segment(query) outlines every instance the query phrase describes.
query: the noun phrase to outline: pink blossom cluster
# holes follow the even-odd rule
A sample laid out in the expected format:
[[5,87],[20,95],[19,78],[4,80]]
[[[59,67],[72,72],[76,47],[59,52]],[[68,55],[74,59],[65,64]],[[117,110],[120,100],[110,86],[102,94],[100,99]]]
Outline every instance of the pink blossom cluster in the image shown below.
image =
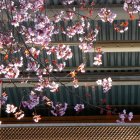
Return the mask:
[[66,11],[61,11],[60,13],[55,15],[54,18],[55,23],[60,22],[58,21],[65,20],[63,21],[68,20],[72,20],[73,19],[75,15],[73,11],[68,11],[64,12]]
[[86,52],[90,52],[93,47],[94,47],[93,44],[96,40],[96,38],[98,34],[99,31],[97,27],[95,30],[90,32],[87,36],[81,37],[79,38],[80,42],[79,47],[82,51],[86,53]]
[[8,113],[14,113],[15,118],[19,119],[18,120],[22,119],[25,115],[23,111],[21,110],[20,110],[16,112],[17,108],[18,107],[16,107],[12,104],[7,104],[6,107],[6,113],[10,114]]
[[51,38],[54,32],[54,26],[53,24],[47,16],[43,15],[38,16],[38,14],[34,20],[35,26],[34,28],[29,28],[27,29],[23,26],[22,32],[24,32],[21,34],[25,35],[26,39],[25,43],[29,44],[33,44],[40,45],[45,48],[45,46],[46,48],[51,41]]
[[64,30],[63,33],[65,34],[70,38],[71,38],[77,34],[81,34],[81,35],[85,33],[84,30],[85,25],[84,20],[84,18],[81,18],[81,22],[79,22],[75,24],[72,26],[68,26],[65,32]]
[[13,36],[12,32],[7,33],[9,34],[0,33],[0,48],[3,48],[5,46],[11,46],[9,47],[16,45],[17,44]]
[[96,54],[96,57],[95,55],[93,65],[97,65],[98,66],[102,65],[102,54]]
[[56,105],[52,104],[52,108],[51,113],[55,116],[62,116],[66,113],[65,112],[67,109],[68,104],[67,103],[61,104],[63,103],[57,103]]
[[124,4],[123,9],[130,14],[134,14],[140,12],[140,1],[138,0],[125,0]]
[[65,59],[63,60],[71,59],[73,55],[73,54],[70,47],[67,45],[68,46],[61,44],[59,44],[56,48],[56,53],[57,59]]
[[11,7],[15,8],[13,7],[14,3],[13,1],[8,1],[8,3],[5,2],[5,0],[1,0],[0,3],[0,12],[4,9],[11,9]]
[[28,61],[27,68],[26,70],[29,71],[37,71],[39,69],[40,65],[39,63],[38,65],[38,63],[34,61],[30,61],[29,63]]
[[85,108],[84,105],[85,104],[76,104],[74,108],[74,109],[76,112],[80,112]]
[[46,69],[41,70],[43,69],[39,69],[37,70],[37,74],[38,76],[40,72],[40,75],[42,71],[42,74],[47,74],[47,70],[49,73],[55,71],[55,72],[59,71],[60,72],[65,68],[66,64],[66,62],[62,62],[64,63],[61,63],[57,64],[59,63],[53,64],[49,64],[46,68]]
[[103,92],[105,93],[109,91],[111,89],[112,85],[112,79],[109,77],[108,79],[104,78],[105,79],[101,80],[100,79],[96,81],[97,85],[101,85],[103,88]]
[[57,92],[59,87],[59,84],[55,82],[54,81],[50,82],[50,79],[46,78],[47,79],[43,79],[41,75],[40,78],[39,82],[40,81],[36,86],[35,89],[37,91],[43,91],[44,88],[49,88],[50,90],[50,92]]
[[48,49],[47,54],[49,55],[53,53],[55,53],[57,58],[58,59],[62,59],[67,60],[72,58],[73,54],[71,50],[70,46],[62,44],[57,45],[59,46],[55,46],[48,48],[46,49]]
[[101,8],[100,13],[99,11],[98,15],[101,19],[103,22],[108,22],[112,23],[116,17],[117,15],[110,10],[106,8]]
[[10,63],[9,62],[8,66],[0,65],[0,74],[2,74],[6,77],[4,78],[18,78],[18,77],[20,73],[20,72],[19,68],[23,66],[23,58],[21,57],[19,61],[15,62],[14,64]]
[[31,92],[29,96],[29,100],[27,101],[22,101],[22,106],[25,108],[26,107],[31,110],[32,109],[39,104],[39,100],[40,98],[41,97],[37,96],[37,94],[32,91]]
[[6,112],[9,113],[15,113],[17,109],[18,108],[13,105],[9,104],[7,104],[6,107]]
[[15,26],[15,27],[19,26],[19,24],[25,21],[27,21],[31,19],[31,13],[34,12],[38,11],[44,4],[44,0],[26,0],[28,1],[22,0],[17,1],[19,2],[19,6],[14,6],[14,2],[13,1],[10,9],[11,11],[9,12],[12,12],[13,16],[11,23],[11,25]]
[[133,119],[133,112],[129,112],[127,115],[125,108],[122,113],[119,113],[119,120],[116,120],[117,123],[125,123],[125,121],[126,119],[130,121]]

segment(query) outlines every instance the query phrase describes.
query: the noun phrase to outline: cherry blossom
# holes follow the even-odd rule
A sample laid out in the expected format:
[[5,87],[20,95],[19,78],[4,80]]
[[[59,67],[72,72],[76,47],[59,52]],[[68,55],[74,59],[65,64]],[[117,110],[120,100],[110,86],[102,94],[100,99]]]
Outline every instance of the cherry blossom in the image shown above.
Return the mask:
[[54,18],[54,20],[56,23],[62,20],[72,20],[73,19],[75,15],[73,11],[61,11],[60,13],[55,15]]
[[6,67],[6,69],[5,69],[7,73],[5,74],[5,78],[17,78],[18,77],[20,72],[18,68],[16,67]]
[[76,106],[74,108],[76,112],[80,112],[85,108],[84,105],[85,104],[76,104]]
[[96,81],[97,85],[102,85],[102,80],[100,79]]
[[46,102],[44,103],[49,106],[52,106],[53,104],[53,103],[48,97],[44,96],[43,96],[42,100]]
[[131,112],[130,111],[128,115],[128,119],[130,122],[133,118],[133,113]]
[[98,15],[101,19],[103,22],[108,22],[112,23],[116,17],[117,15],[110,10],[106,8],[101,8],[100,13],[99,11]]
[[53,71],[53,67],[50,63],[46,68],[49,72],[52,72]]
[[98,65],[96,66],[102,65],[102,54],[96,54],[95,58],[94,56],[94,61],[93,65]]
[[57,105],[52,104],[52,108],[51,113],[55,116],[62,116],[66,113],[65,112],[67,109],[68,104],[66,103],[64,103],[64,105],[60,103],[55,104]]
[[128,30],[128,22],[126,21],[127,22],[122,22],[122,23],[118,25],[114,25],[114,29],[118,32],[123,33]]
[[56,48],[56,53],[57,59],[62,59],[63,57],[64,60],[71,59],[73,55],[73,54],[70,47],[62,44],[59,44]]
[[[34,58],[37,59],[40,53],[40,50],[37,50],[37,49],[33,47],[28,50],[30,51],[29,53],[27,49],[25,52],[27,58],[28,57],[30,56],[30,52]],[[30,58],[31,60],[31,57]]]
[[8,94],[7,96],[6,92],[3,92],[1,97],[0,98],[0,105],[4,105],[6,102],[8,98]]
[[33,118],[34,122],[39,122],[41,119],[41,115],[34,115]]
[[111,89],[112,85],[112,79],[109,77],[108,79],[104,78],[103,80],[100,79],[96,81],[97,85],[101,85],[103,88],[103,92],[105,93],[109,91]]
[[29,100],[27,101],[22,101],[23,108],[24,107],[29,107],[27,108],[31,110],[32,109],[39,104],[39,100],[40,96],[39,98],[34,92],[31,92],[29,96]]
[[57,92],[58,90],[59,84],[55,83],[56,82],[52,82],[49,84],[50,92]]
[[72,11],[66,11],[65,15],[63,17],[64,20],[72,20],[74,18],[75,14],[73,11],[76,11],[74,10]]
[[35,21],[35,25],[34,29],[28,28],[28,29],[27,31],[25,27],[24,30],[26,31],[23,31],[27,34],[25,34],[26,38],[26,42],[25,43],[31,44],[33,43],[37,45],[42,45],[40,46],[47,47],[49,43],[50,41],[51,43],[51,37],[53,34],[54,28],[53,24],[49,19],[47,16],[42,16],[44,15],[40,16],[39,16],[35,18],[34,23]]
[[14,115],[16,119],[17,117],[17,121],[18,120],[22,119],[25,115],[23,111],[21,109],[18,113],[17,111]]
[[78,83],[78,79],[74,78],[73,81],[74,88],[78,88],[79,87]]
[[28,62],[27,69],[25,70],[30,71],[37,71],[39,69],[40,65],[41,64],[38,64],[34,61],[30,61],[32,62]]
[[80,71],[81,73],[85,73],[85,64],[83,62],[82,65],[81,63],[77,69],[77,71]]
[[64,11],[59,12],[61,13],[55,15],[54,18],[54,19],[56,23],[62,20],[62,18],[64,15]]
[[95,29],[86,35],[87,36],[81,37],[79,38],[80,42],[79,47],[84,53],[92,51],[90,50],[93,49],[94,45],[93,47],[93,44],[96,40],[97,35],[98,35],[99,30],[100,29],[96,28]]
[[0,48],[3,48],[5,46],[11,46],[9,47],[14,46],[17,44],[13,36],[13,33],[11,31],[7,33],[2,33],[4,34],[0,33]]
[[130,122],[133,118],[133,113],[131,112],[128,113],[130,114],[127,114],[125,109],[121,112],[123,113],[119,113],[119,120],[116,120],[117,123],[125,123],[125,121],[127,118]]
[[57,71],[61,71],[65,68],[66,64],[66,62],[62,62],[64,63],[56,64],[57,69],[55,70]]
[[49,88],[50,90],[50,92],[57,92],[59,87],[59,84],[53,81],[52,80],[51,82],[49,78],[42,78],[42,77],[41,75],[41,80],[39,80],[40,82],[36,85],[35,90],[38,91],[43,91],[44,88]]
[[124,4],[123,9],[130,14],[134,14],[140,12],[140,1],[138,0],[125,0]]
[[79,22],[72,26],[68,26],[65,32],[64,30],[63,33],[65,34],[70,38],[71,38],[77,34],[84,34],[85,33],[84,30],[85,25],[84,20],[85,19],[81,18],[81,22]]
[[[41,75],[46,75],[47,74],[47,70],[45,69],[37,69],[36,74],[36,75],[40,76]],[[50,71],[50,70],[49,69],[49,71]]]
[[9,104],[7,104],[6,107],[6,112],[9,113],[15,113],[17,109],[18,108],[13,105]]
[[108,79],[104,78],[106,79],[103,79],[102,86],[103,86],[103,90],[105,93],[109,91],[111,89],[112,85],[112,79],[109,77]]

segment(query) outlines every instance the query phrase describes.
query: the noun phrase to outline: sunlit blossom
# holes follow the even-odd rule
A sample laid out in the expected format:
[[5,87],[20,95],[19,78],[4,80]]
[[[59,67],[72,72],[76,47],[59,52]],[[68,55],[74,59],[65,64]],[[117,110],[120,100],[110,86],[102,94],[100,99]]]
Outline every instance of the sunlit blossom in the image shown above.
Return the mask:
[[52,82],[51,84],[50,82],[49,89],[50,87],[50,92],[57,92],[58,90],[59,84],[58,84],[54,82]]
[[7,104],[6,107],[6,112],[9,113],[15,113],[17,109],[18,108],[13,105],[9,104]]
[[16,119],[17,117],[18,120],[22,119],[25,115],[23,111],[21,109],[18,113],[17,111],[14,115]]
[[85,73],[85,64],[83,62],[82,65],[81,63],[77,69],[77,71],[81,71],[81,73]]
[[85,24],[83,18],[81,18],[81,22],[79,22],[72,26],[68,26],[65,32],[64,30],[63,33],[65,34],[70,38],[71,38],[77,34],[84,34],[85,33],[84,30]]
[[63,59],[61,58],[66,59],[64,60],[71,59],[73,55],[73,54],[70,47],[62,44],[59,44],[56,48],[56,53],[57,59]]
[[135,14],[139,12],[140,12],[140,1],[138,0],[123,0],[125,1],[124,4],[123,9],[130,14]]
[[101,81],[100,79],[96,81],[97,85],[102,85],[102,79]]
[[102,54],[96,54],[96,57],[95,55],[93,65],[98,65],[96,66],[102,65]]
[[100,13],[99,11],[98,15],[101,19],[103,22],[108,22],[112,23],[116,17],[117,15],[114,13],[109,9],[105,8],[101,8]]
[[103,80],[100,79],[96,81],[97,86],[98,85],[101,85],[103,88],[103,92],[105,93],[109,91],[111,89],[112,85],[112,79],[109,77],[108,79],[104,78]]
[[33,118],[34,122],[39,122],[41,119],[41,115],[34,115]]
[[73,85],[76,89],[77,88],[79,87],[78,80],[79,79],[74,78],[73,81]]

